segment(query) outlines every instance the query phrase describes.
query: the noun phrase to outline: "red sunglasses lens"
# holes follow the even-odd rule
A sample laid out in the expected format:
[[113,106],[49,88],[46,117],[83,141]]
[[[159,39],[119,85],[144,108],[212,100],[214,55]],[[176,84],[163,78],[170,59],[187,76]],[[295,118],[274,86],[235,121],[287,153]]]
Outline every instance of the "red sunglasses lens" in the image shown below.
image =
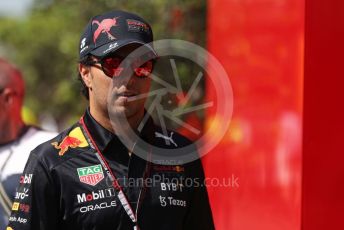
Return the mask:
[[122,59],[118,58],[110,57],[112,58],[107,58],[103,60],[102,65],[104,72],[107,76],[114,77],[118,77],[121,73],[123,71],[123,67],[120,67],[120,65],[122,61]]
[[134,69],[136,76],[141,77],[146,77],[150,74],[152,73],[153,67],[153,61],[149,60],[151,61],[148,61],[141,65],[141,66]]
[[[111,57],[104,59],[102,62],[102,67],[105,74],[110,77],[119,77],[122,72],[123,72],[124,68],[125,67],[120,67],[121,63],[123,60],[123,58],[115,57]],[[154,61],[150,60],[143,64],[139,67],[134,68],[134,71],[137,77],[146,77],[150,74],[152,73],[153,67],[153,62]],[[136,60],[134,64],[135,67],[135,63],[139,63],[141,61],[137,60]]]

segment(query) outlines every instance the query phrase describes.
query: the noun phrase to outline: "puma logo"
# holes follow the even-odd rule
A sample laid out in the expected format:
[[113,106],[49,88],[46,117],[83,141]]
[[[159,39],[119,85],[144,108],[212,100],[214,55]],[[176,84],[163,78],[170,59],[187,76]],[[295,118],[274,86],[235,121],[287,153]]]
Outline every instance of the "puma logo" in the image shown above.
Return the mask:
[[155,131],[155,136],[161,138],[165,139],[166,140],[167,140],[173,144],[177,147],[178,146],[174,141],[172,138],[172,137],[174,133],[175,132],[171,132],[170,135],[171,136],[166,136],[160,133],[156,132]]

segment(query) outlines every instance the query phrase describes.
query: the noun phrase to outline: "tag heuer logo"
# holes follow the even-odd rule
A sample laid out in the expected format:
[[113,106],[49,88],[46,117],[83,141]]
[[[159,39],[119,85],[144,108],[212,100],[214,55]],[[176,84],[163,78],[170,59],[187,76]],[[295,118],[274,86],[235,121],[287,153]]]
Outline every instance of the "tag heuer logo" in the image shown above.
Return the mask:
[[103,171],[101,165],[99,164],[100,165],[95,165],[87,167],[79,168],[77,168],[79,179],[82,183],[88,184],[94,186],[101,181],[104,177]]

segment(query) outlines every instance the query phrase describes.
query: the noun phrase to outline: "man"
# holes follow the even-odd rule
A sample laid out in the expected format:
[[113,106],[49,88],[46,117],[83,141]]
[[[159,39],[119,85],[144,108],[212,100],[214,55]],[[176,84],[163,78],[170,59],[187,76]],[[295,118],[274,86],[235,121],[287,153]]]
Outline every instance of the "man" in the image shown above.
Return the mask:
[[29,156],[30,150],[34,149],[39,144],[49,139],[53,138],[56,134],[40,130],[36,127],[25,125],[21,116],[21,111],[24,95],[24,83],[20,71],[11,64],[5,60],[0,58],[0,107],[1,111],[0,116],[0,229],[5,229],[8,222],[8,218],[11,210],[13,198],[19,195],[16,191],[16,187],[19,181],[23,181],[26,179],[20,177],[24,169],[25,164]]
[[[160,165],[151,160],[153,145],[168,149],[185,146],[191,144],[187,139],[178,134],[163,135],[161,128],[155,126],[151,118],[148,118],[141,130],[137,128],[148,113],[144,109],[145,97],[139,97],[149,92],[152,71],[156,54],[152,46],[148,44],[154,40],[150,25],[137,15],[121,11],[113,11],[91,18],[80,39],[80,57],[79,72],[85,95],[89,100],[89,107],[79,121],[56,138],[37,147],[31,154],[23,174],[31,179],[19,187],[19,192],[28,191],[28,196],[15,200],[8,229],[60,230],[141,229],[160,229],[214,229],[206,188],[201,186],[188,186],[182,181],[183,177],[203,182],[204,178],[202,166],[199,160],[189,163],[174,165]],[[140,140],[131,145],[124,142],[127,128],[134,129]],[[139,154],[138,144],[142,139],[151,145],[145,154]],[[131,55],[141,48],[145,49],[144,55]],[[167,139],[175,145],[167,145]],[[121,117],[126,119],[122,123]]]

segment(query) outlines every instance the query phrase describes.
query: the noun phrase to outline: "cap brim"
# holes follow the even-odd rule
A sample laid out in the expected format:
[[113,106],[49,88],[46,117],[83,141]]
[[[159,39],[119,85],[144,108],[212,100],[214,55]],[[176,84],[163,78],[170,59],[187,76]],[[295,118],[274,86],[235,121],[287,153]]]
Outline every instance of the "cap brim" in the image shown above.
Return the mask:
[[139,40],[131,39],[124,39],[126,40],[115,41],[108,43],[90,52],[93,55],[97,57],[103,57],[108,55],[114,52],[120,48],[130,44],[138,44],[143,45],[149,49],[157,58],[158,56],[156,52],[153,48],[153,47]]

